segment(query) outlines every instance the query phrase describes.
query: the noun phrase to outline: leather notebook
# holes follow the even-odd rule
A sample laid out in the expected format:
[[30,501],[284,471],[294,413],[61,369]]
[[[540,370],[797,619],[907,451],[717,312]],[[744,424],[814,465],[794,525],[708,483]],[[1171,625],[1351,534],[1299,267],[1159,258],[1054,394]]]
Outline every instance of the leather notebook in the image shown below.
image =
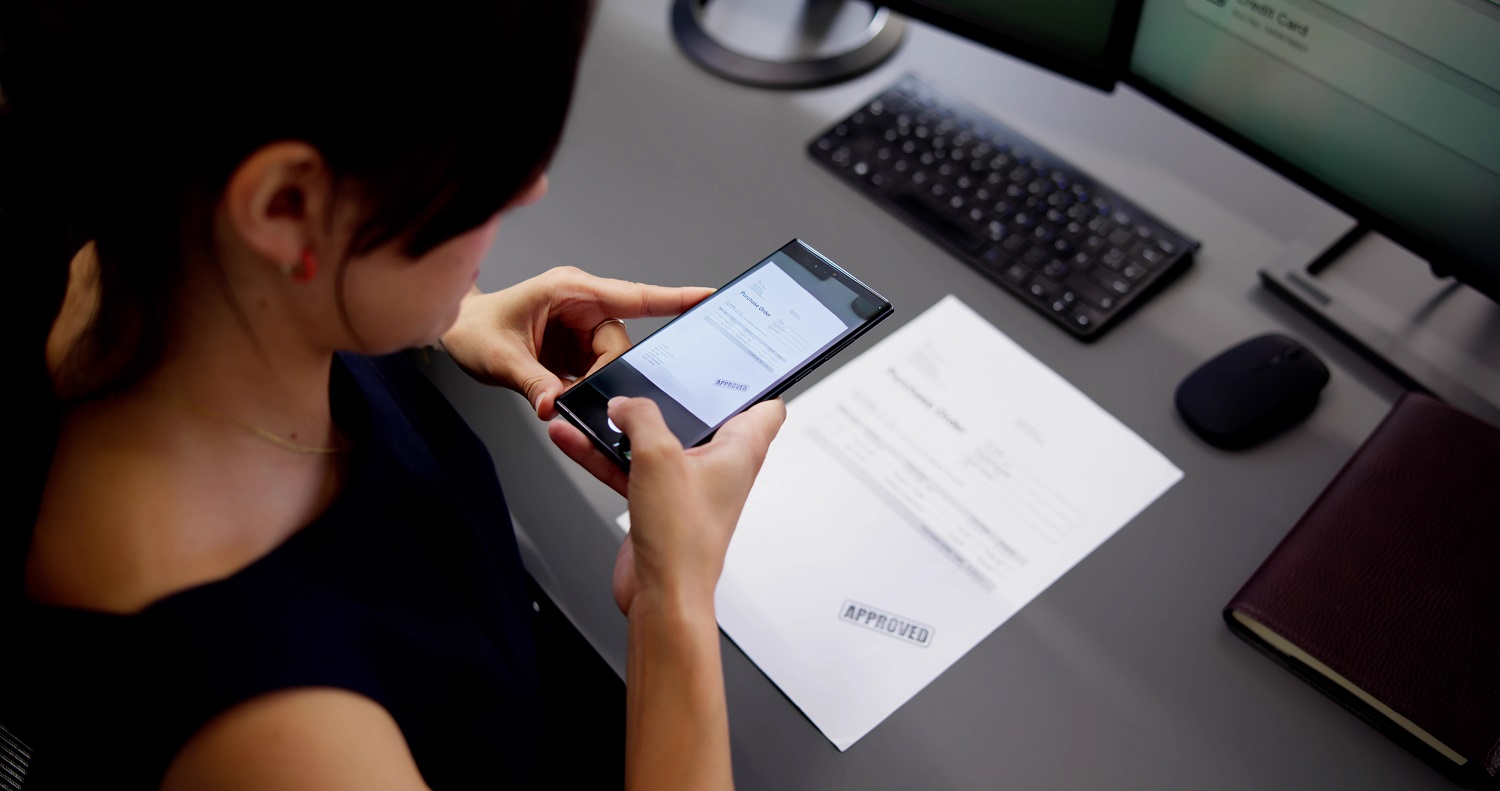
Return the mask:
[[1500,430],[1428,396],[1405,394],[1224,610],[1230,629],[1460,784],[1481,788],[1500,788],[1500,536]]

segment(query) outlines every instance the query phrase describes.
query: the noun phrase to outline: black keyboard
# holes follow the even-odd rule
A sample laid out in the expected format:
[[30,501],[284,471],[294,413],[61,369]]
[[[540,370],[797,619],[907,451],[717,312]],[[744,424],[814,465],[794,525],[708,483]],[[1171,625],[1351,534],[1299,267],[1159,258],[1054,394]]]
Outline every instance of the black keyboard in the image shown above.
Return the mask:
[[1093,340],[1188,266],[1198,243],[1178,233],[1058,157],[909,73],[857,111],[808,144],[813,158],[1079,338]]

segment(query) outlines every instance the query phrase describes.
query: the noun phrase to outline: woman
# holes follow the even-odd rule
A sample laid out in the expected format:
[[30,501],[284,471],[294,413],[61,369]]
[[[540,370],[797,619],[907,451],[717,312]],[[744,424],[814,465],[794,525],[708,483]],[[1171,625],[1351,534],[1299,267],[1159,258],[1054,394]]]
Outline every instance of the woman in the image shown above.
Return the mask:
[[[173,9],[170,19],[111,3],[13,4],[0,21],[7,59],[1,80],[31,168],[18,212],[65,218],[86,245],[63,278],[43,264],[26,272],[43,287],[22,337],[37,364],[34,458],[51,459],[20,499],[23,541],[6,616],[27,647],[25,716],[37,744],[34,783],[62,786],[261,789],[530,787],[539,706],[529,599],[503,499],[482,445],[397,351],[440,341],[471,375],[521,392],[544,420],[569,379],[598,367],[630,345],[618,318],[678,313],[710,292],[609,281],[564,268],[491,295],[473,287],[503,210],[539,200],[568,104],[587,10],[582,2],[515,0],[485,6],[427,0],[401,9],[344,11],[271,1],[242,9]],[[614,595],[629,620],[626,785],[655,788],[711,788],[731,785],[725,705],[712,596],[737,513],[784,413],[779,401],[761,405],[726,425],[711,444],[684,452],[649,401],[616,399],[609,414],[633,439],[634,465],[628,478],[562,421],[548,431],[562,451],[629,498],[634,526],[615,567]]]

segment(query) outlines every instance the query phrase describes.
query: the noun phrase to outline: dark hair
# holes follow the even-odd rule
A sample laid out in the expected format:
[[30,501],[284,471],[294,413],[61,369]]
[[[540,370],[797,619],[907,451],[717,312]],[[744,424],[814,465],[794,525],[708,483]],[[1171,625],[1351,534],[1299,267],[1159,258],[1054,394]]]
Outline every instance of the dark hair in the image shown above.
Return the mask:
[[[259,147],[284,139],[308,142],[326,158],[339,195],[357,195],[366,209],[349,253],[356,254],[395,240],[413,257],[489,219],[546,167],[561,136],[589,11],[588,0],[428,0],[391,4],[331,4],[316,0],[175,4],[168,10],[106,0],[8,0],[0,6],[0,181],[0,252],[12,283],[11,302],[26,306],[10,318],[25,353],[27,381],[37,409],[54,410],[43,357],[46,334],[61,304],[68,260],[84,241],[94,240],[99,263],[101,302],[69,370],[84,376],[77,394],[90,397],[127,387],[160,361],[187,239],[205,240],[212,208],[233,170]],[[56,431],[54,419],[37,428],[31,458],[50,457]],[[39,482],[18,513],[34,521]]]

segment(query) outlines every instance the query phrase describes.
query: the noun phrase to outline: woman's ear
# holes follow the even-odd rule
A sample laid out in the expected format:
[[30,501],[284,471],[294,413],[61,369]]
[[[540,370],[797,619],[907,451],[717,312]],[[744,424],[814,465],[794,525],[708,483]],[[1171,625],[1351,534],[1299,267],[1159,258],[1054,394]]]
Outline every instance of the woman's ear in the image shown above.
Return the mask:
[[278,268],[296,264],[307,250],[318,250],[329,229],[325,221],[331,205],[333,185],[325,160],[315,148],[303,142],[276,142],[256,150],[233,171],[223,194],[221,208],[230,226],[245,248]]

